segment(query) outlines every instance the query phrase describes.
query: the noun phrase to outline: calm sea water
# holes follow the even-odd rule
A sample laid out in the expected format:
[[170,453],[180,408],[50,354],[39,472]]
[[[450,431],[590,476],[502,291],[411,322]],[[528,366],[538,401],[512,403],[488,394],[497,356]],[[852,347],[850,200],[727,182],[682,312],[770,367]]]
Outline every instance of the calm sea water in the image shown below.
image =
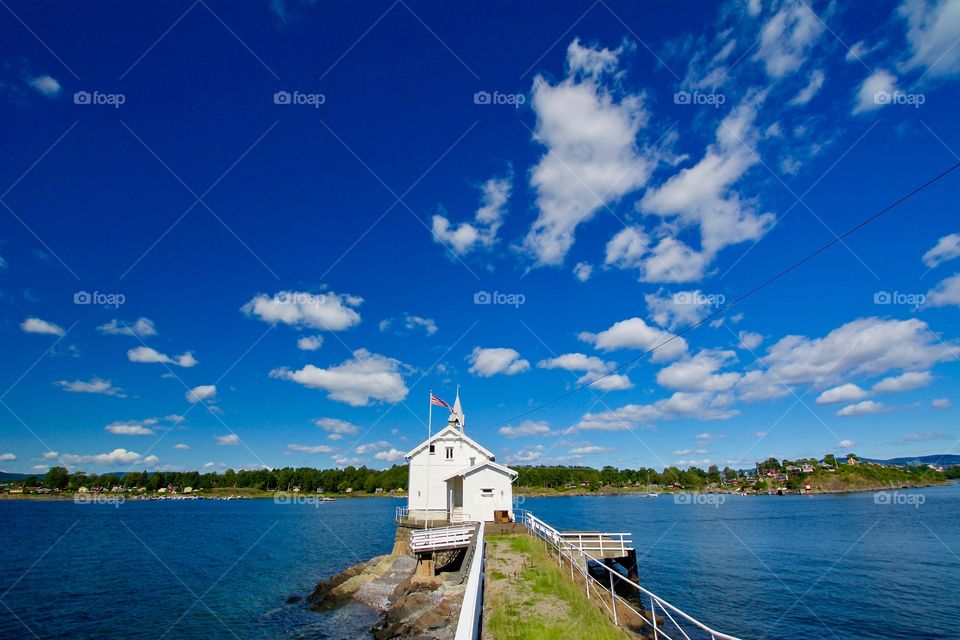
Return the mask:
[[[323,504],[275,504],[269,500],[218,502],[129,502],[119,506],[17,501],[0,502],[4,536],[0,549],[0,637],[7,638],[274,638],[362,637],[376,616],[356,605],[331,614],[317,614],[284,602],[289,595],[308,593],[316,582],[356,562],[389,551],[393,538],[394,499],[355,499]],[[728,497],[723,504],[676,504],[672,498],[604,497],[528,499],[521,505],[558,527],[632,532],[640,559],[640,580],[651,590],[717,628],[745,638],[960,638],[960,484],[897,494],[891,504],[877,504],[872,494],[742,498]]]

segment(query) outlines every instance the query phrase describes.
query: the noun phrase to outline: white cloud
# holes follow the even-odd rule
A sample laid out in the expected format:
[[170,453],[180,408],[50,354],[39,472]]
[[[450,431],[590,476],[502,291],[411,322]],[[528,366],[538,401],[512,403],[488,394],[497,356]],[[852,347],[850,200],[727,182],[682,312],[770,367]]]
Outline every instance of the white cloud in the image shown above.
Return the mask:
[[918,319],[899,320],[868,317],[848,322],[822,338],[811,338],[795,335],[786,336],[770,347],[761,361],[769,368],[772,376],[789,384],[815,382],[829,384],[854,375],[878,375],[897,369],[910,371],[929,370],[934,364],[957,359],[957,348],[949,341],[942,341],[931,331],[926,323]]
[[579,353],[568,353],[551,359],[543,360],[537,363],[538,367],[544,369],[561,369],[574,372],[583,372],[582,376],[577,379],[576,384],[581,385],[589,383],[592,387],[605,391],[623,390],[632,388],[633,384],[626,375],[613,373],[604,376],[606,372],[614,370],[616,366],[616,362],[605,362],[599,358]]
[[29,333],[43,334],[61,336],[65,334],[64,329],[58,325],[41,319],[36,317],[29,317],[22,322],[20,326],[23,331]]
[[803,65],[811,48],[824,31],[824,26],[807,4],[800,2],[786,5],[770,18],[761,29],[760,46],[754,57],[763,62],[767,74],[774,78],[781,78],[788,74],[796,71]]
[[924,68],[924,73],[932,77],[944,77],[960,72],[960,49],[956,46],[960,38],[960,5],[954,0],[905,0],[897,10],[907,23],[907,40],[910,47],[911,56],[905,65],[907,69]]
[[588,445],[571,448],[568,453],[572,456],[594,455],[596,454],[609,452],[611,449],[594,445]]
[[947,409],[952,406],[951,401],[947,398],[938,398],[931,401],[931,407],[937,409]]
[[936,245],[925,253],[922,258],[925,265],[932,269],[945,262],[960,257],[960,233],[952,233],[942,237],[937,241]]
[[100,333],[111,335],[120,335],[146,337],[158,335],[153,321],[145,317],[139,317],[132,325],[124,323],[117,319],[113,319],[108,323],[98,326],[97,329]]
[[387,441],[382,440],[374,442],[360,445],[354,448],[354,453],[358,455],[365,455],[374,451],[390,448],[391,445]]
[[380,451],[373,456],[377,460],[393,462],[401,460],[404,456],[404,452],[400,451],[395,448],[392,448],[387,451]]
[[216,436],[215,439],[218,445],[225,446],[236,446],[240,444],[240,440],[238,435],[234,434],[229,434],[221,436]]
[[538,367],[544,369],[561,369],[569,371],[601,371],[607,367],[607,363],[595,356],[590,356],[580,353],[568,353],[549,359],[542,360],[537,363]]
[[188,450],[190,449],[189,445],[183,443],[179,443],[174,445],[174,448],[180,450]]
[[812,72],[807,85],[793,98],[787,103],[793,106],[804,106],[817,94],[824,84],[825,78],[824,72],[818,69]]
[[152,348],[144,346],[140,346],[133,349],[128,350],[127,354],[128,358],[131,362],[144,363],[158,363],[171,364],[185,368],[194,367],[198,362],[190,351],[174,357],[171,357]]
[[874,45],[867,45],[866,41],[861,40],[853,44],[848,50],[845,56],[845,60],[847,63],[861,61],[868,55],[884,46],[885,42],[881,41]]
[[341,435],[354,435],[361,431],[359,427],[349,422],[334,418],[323,418],[315,420],[315,424],[322,429],[332,434]]
[[482,205],[475,213],[473,222],[462,222],[454,227],[445,216],[437,214],[432,217],[432,231],[435,241],[445,246],[457,255],[465,255],[479,246],[489,248],[496,242],[497,233],[502,223],[511,191],[512,175],[500,178],[491,178],[484,184]]
[[0,461],[15,461],[16,459],[16,455],[12,453],[2,453],[4,454],[0,454]]
[[319,335],[314,335],[312,336],[303,336],[298,339],[297,344],[298,349],[306,351],[315,351],[321,348],[323,341],[323,337]]
[[616,266],[623,269],[635,268],[640,266],[650,244],[650,240],[646,233],[641,228],[633,226],[627,226],[612,237],[606,246],[605,255],[605,264]]
[[64,380],[56,381],[55,384],[68,392],[101,394],[115,397],[126,398],[122,388],[113,386],[111,381],[95,377],[87,381],[80,380],[68,381]]
[[471,365],[469,372],[482,377],[490,377],[498,374],[513,375],[530,370],[530,364],[527,360],[520,358],[520,354],[515,350],[510,348],[487,348],[475,347],[467,359]]
[[293,326],[338,331],[347,329],[359,323],[361,318],[354,308],[362,304],[363,300],[356,296],[328,292],[316,294],[298,291],[279,291],[271,297],[265,294],[258,294],[241,308],[246,315],[253,315],[266,322],[274,323],[278,322]]
[[524,246],[535,258],[538,265],[560,265],[573,244],[577,225],[590,220],[598,210],[643,186],[649,177],[654,162],[637,148],[636,137],[648,118],[640,95],[620,94],[618,66],[624,47],[613,50],[584,47],[575,39],[567,49],[567,77],[554,86],[539,74],[533,82],[532,107],[537,117],[534,139],[546,147],[546,152],[531,172],[531,186],[537,193],[538,216],[524,240]]
[[589,280],[593,271],[593,267],[589,264],[585,262],[578,262],[573,269],[574,276],[581,282],[585,282]]
[[59,455],[58,452],[54,451],[46,451],[42,456],[43,459],[47,460],[55,458]]
[[[838,411],[836,415],[841,416],[857,416],[881,413],[889,409],[883,403],[870,400],[866,400],[861,402],[844,407]],[[839,446],[844,446],[842,441]]]
[[752,148],[760,137],[754,124],[759,105],[766,94],[750,94],[718,126],[715,142],[709,145],[702,159],[694,165],[684,169],[659,186],[648,189],[638,207],[645,213],[654,214],[680,227],[697,226],[700,232],[701,248],[699,252],[671,235],[663,238],[650,255],[640,263],[641,279],[645,281],[680,282],[702,279],[706,268],[720,250],[727,246],[761,238],[776,223],[773,213],[758,213],[753,200],[746,200],[730,188],[760,159]]
[[217,389],[215,385],[199,385],[187,391],[185,394],[187,401],[193,404],[200,402],[204,402],[208,403],[216,400]]
[[535,446],[524,448],[512,454],[507,457],[507,462],[512,463],[527,464],[535,462],[544,456],[546,448],[542,445],[535,445]]
[[[395,321],[401,323],[406,331],[412,331],[418,328],[422,329],[427,335],[432,335],[436,333],[438,328],[434,320],[430,318],[427,318],[407,313]],[[379,327],[380,331],[388,331],[396,322],[391,319],[385,319],[379,323]]]
[[960,272],[941,281],[935,288],[927,292],[926,297],[925,304],[934,307],[953,305],[954,306],[960,306]]
[[310,388],[327,390],[329,398],[353,406],[367,406],[372,399],[387,402],[399,402],[406,398],[408,391],[401,372],[402,363],[395,359],[373,353],[365,349],[358,349],[353,352],[353,358],[338,365],[327,368],[322,368],[309,364],[299,370],[293,371],[286,368],[273,369],[269,377],[293,381]]
[[672,389],[686,391],[726,391],[732,388],[740,379],[740,374],[735,372],[717,373],[720,369],[737,361],[737,357],[735,351],[708,350],[704,349],[690,359],[676,362],[660,370],[655,377],[659,385]]
[[703,432],[696,435],[695,439],[702,441],[718,440],[725,439],[728,437],[724,434],[716,434],[708,432]]
[[678,391],[669,397],[650,404],[629,404],[620,408],[597,413],[586,413],[575,426],[579,429],[588,430],[616,431],[650,427],[656,420],[683,418],[694,418],[703,420],[724,419],[736,416],[739,412],[729,408],[729,400],[724,396],[708,392],[686,392]]
[[868,392],[857,385],[852,383],[847,383],[826,390],[819,395],[816,399],[816,404],[829,404],[850,402],[860,400],[868,396]]
[[748,351],[752,351],[761,345],[765,337],[761,334],[744,330],[740,330],[738,334],[739,347]]
[[673,330],[684,328],[694,325],[708,315],[710,310],[709,299],[698,290],[690,291],[679,291],[672,294],[664,293],[662,289],[655,294],[645,294],[644,299],[653,321],[658,325]]
[[582,331],[578,336],[580,340],[592,345],[603,351],[609,351],[621,349],[632,349],[646,351],[663,344],[650,355],[651,362],[660,362],[672,360],[687,354],[687,342],[680,336],[668,342],[673,336],[671,333],[657,329],[646,324],[643,319],[635,317],[616,323],[606,330],[596,334]]
[[57,97],[61,93],[62,88],[59,82],[54,78],[48,75],[41,75],[31,79],[28,83],[31,87],[43,95],[49,98]]
[[546,436],[555,435],[546,421],[533,421],[527,420],[516,426],[504,426],[499,429],[499,434],[508,438],[515,438],[529,436]]
[[149,455],[143,458],[142,462],[148,465],[153,465],[159,462],[159,457],[155,455]]
[[287,450],[293,452],[298,452],[310,454],[326,454],[331,453],[335,450],[329,446],[325,445],[313,445],[287,444]]
[[66,465],[88,464],[107,465],[116,465],[118,464],[127,465],[135,463],[141,460],[141,456],[138,452],[129,451],[123,448],[118,448],[108,453],[85,455],[64,454],[59,457],[60,462]]
[[916,389],[930,384],[933,380],[932,374],[928,371],[914,371],[904,373],[898,376],[894,376],[885,378],[876,383],[873,387],[873,391],[878,393],[901,392]]
[[854,114],[875,110],[889,103],[888,99],[884,100],[882,96],[893,94],[896,90],[896,78],[884,69],[878,69],[864,80],[857,93],[853,110]]
[[117,421],[107,425],[104,430],[116,435],[126,435],[139,436],[152,435],[156,432],[150,426],[155,425],[158,421],[155,417],[143,420],[125,421]]

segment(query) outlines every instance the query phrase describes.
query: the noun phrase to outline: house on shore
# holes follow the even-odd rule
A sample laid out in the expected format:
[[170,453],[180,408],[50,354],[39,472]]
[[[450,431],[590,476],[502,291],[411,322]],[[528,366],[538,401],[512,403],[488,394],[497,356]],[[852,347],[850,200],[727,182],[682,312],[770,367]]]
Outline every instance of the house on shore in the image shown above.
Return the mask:
[[459,522],[513,519],[512,485],[517,476],[517,471],[496,463],[494,454],[465,434],[465,418],[458,392],[445,428],[429,437],[405,455],[409,471],[408,498],[408,518],[414,520]]

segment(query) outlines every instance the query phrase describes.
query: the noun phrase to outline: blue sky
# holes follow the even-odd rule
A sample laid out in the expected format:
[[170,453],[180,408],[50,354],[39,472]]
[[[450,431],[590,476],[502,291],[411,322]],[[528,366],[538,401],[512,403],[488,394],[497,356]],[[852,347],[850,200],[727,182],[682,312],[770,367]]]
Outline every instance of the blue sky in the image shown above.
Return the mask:
[[959,161],[960,9],[948,0],[902,0],[858,8],[820,2],[566,3],[545,8],[494,1],[445,13],[439,5],[413,3],[201,2],[119,7],[98,4],[58,7],[11,1],[0,14],[0,202],[0,469],[24,472],[61,464],[90,471],[392,464],[426,435],[428,389],[451,402],[459,383],[470,433],[507,462],[630,466],[747,465],[758,459],[848,452],[880,458],[954,451],[960,434],[957,423],[960,225],[955,217],[959,175],[951,174],[792,274],[627,368],[544,408],[519,417],[668,339]]

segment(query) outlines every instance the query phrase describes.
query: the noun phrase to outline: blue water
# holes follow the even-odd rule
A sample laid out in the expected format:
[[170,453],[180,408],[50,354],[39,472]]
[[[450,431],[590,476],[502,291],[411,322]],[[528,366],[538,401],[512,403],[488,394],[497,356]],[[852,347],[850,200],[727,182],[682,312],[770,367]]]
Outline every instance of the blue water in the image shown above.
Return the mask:
[[[356,605],[328,615],[309,612],[300,604],[285,604],[288,595],[308,593],[316,582],[359,561],[389,551],[393,540],[394,499],[355,499],[323,504],[275,504],[270,500],[125,503],[119,506],[31,501],[0,501],[4,537],[0,546],[0,638],[269,638],[362,637],[376,616]],[[903,493],[922,496],[923,504],[876,504],[872,494],[727,498],[723,505],[677,504],[669,495],[650,500],[634,496],[526,499],[522,505],[557,527],[632,532],[640,561],[640,579],[646,587],[718,629],[746,638],[960,638],[960,484]]]

